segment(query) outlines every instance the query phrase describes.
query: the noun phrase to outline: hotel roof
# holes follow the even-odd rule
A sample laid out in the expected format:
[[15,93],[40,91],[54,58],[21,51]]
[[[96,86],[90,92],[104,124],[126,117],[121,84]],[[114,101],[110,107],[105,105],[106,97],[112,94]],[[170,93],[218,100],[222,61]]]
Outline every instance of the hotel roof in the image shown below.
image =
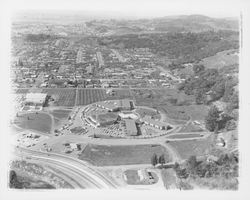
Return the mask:
[[45,93],[27,93],[26,96],[26,102],[41,103],[43,103],[45,101],[47,94]]
[[166,124],[160,121],[157,121],[151,118],[151,117],[147,115],[141,119],[141,121],[146,122],[150,124],[151,124],[161,127],[166,126]]

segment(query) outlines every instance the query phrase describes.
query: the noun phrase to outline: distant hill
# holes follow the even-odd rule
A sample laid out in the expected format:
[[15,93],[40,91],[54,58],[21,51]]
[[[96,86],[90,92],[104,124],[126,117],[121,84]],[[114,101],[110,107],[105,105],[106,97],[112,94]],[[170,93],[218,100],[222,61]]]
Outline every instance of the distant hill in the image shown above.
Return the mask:
[[[212,18],[207,16],[201,15],[181,15],[179,16],[170,16],[158,18],[146,19],[124,20],[93,20],[88,23],[89,27],[92,28],[98,32],[105,35],[105,34],[112,35],[144,33],[181,32],[193,32],[216,31],[222,30],[239,31],[239,20],[236,18]],[[106,33],[105,31],[99,32],[99,27],[104,25],[105,23],[106,29]]]

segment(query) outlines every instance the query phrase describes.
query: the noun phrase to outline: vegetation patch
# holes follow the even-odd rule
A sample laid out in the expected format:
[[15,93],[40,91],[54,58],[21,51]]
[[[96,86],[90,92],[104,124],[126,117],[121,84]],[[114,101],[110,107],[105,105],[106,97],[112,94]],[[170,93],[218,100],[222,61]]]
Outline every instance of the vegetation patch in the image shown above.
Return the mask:
[[24,129],[28,129],[33,130],[44,133],[50,133],[51,129],[52,122],[51,118],[48,114],[44,113],[40,113],[39,112],[35,113],[28,113],[20,115],[15,119],[15,124]]
[[152,155],[155,154],[160,154],[158,155],[164,154],[166,159],[169,160],[170,158],[168,153],[165,148],[159,145],[127,145],[117,146],[91,145],[89,144],[84,150],[79,157],[79,159],[84,160],[86,160],[93,164],[99,166],[121,165],[144,164],[150,164]]
[[172,146],[178,153],[182,159],[186,159],[193,155],[198,156],[202,156],[209,153],[211,151],[211,147],[212,149],[214,143],[213,138],[212,136],[211,136],[204,139],[187,140],[175,141],[169,141],[169,143],[168,144]]

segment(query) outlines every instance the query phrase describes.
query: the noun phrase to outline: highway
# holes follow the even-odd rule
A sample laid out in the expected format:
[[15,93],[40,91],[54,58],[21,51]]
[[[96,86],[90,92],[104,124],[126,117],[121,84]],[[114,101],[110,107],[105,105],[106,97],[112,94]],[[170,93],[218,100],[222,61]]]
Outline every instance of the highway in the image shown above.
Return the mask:
[[43,152],[25,149],[26,148],[17,148],[20,149],[16,151],[16,154],[21,154],[21,156],[26,156],[32,159],[40,160],[41,161],[47,164],[50,164],[56,168],[58,167],[65,170],[65,172],[67,172],[71,171],[71,178],[75,180],[80,188],[105,188],[103,189],[117,188],[117,186],[108,178],[102,174],[97,170],[94,169],[89,166],[84,162],[80,160],[62,155],[53,153]]

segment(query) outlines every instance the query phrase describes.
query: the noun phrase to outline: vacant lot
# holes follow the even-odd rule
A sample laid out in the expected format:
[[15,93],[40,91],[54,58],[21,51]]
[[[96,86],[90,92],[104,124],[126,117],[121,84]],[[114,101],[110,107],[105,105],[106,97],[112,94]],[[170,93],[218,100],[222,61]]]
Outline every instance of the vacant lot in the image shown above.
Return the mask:
[[54,98],[55,102],[54,100],[53,106],[73,106],[75,105],[76,91],[75,89],[60,89],[56,88],[58,89],[43,89],[43,93],[46,93]]
[[160,106],[182,105],[190,105],[194,100],[193,96],[188,96],[183,93],[178,91],[174,89],[134,89],[133,91],[132,89],[133,95],[136,101],[136,105],[141,106],[147,106],[151,107],[156,108]]
[[33,113],[28,113],[26,114],[21,115],[18,117],[16,117],[15,122],[18,126],[24,129],[29,129],[37,131],[44,133],[50,133],[51,129],[52,122],[51,118],[48,114],[44,113],[37,113],[39,114]]
[[[149,181],[148,177],[143,177],[145,178],[141,180],[137,170],[129,169],[131,170],[126,170],[124,173],[125,177],[126,175],[127,180],[126,182],[131,185],[148,185],[153,184]],[[152,175],[154,179],[154,183],[155,183],[159,180],[158,179],[157,175],[153,172],[151,172]],[[145,174],[147,173],[146,171]]]
[[222,68],[222,67],[240,63],[239,62],[239,58],[238,55],[234,52],[237,52],[234,50],[226,50],[228,51],[224,51],[220,52],[213,56],[205,58],[199,63],[202,64],[207,68],[215,68],[217,69]]
[[79,159],[84,160],[86,160],[95,165],[100,166],[120,165],[141,164],[150,164],[151,162],[151,158],[154,153],[158,155],[164,154],[167,161],[168,159],[169,161],[169,157],[168,153],[165,148],[159,145],[130,145],[114,146],[94,145],[88,145],[79,157]]
[[159,106],[158,109],[167,115],[168,118],[176,120],[198,120],[203,121],[208,112],[209,107],[204,105],[188,105],[186,106]]
[[188,132],[200,132],[204,131],[201,127],[192,123],[189,123],[185,125],[181,128],[182,129],[178,131],[179,133]]
[[193,155],[197,156],[201,156],[207,154],[208,154],[212,147],[213,141],[213,137],[210,136],[209,138],[203,139],[180,141],[170,141],[168,144],[172,146],[178,152],[181,157],[181,158],[186,159]]
[[160,106],[162,107],[157,108],[161,111],[166,114],[168,118],[176,120],[184,120],[186,121],[191,119],[190,115],[187,113],[183,107],[184,106]]
[[50,113],[53,115],[55,122],[56,127],[58,125],[62,122],[68,119],[69,115],[71,111],[72,110],[67,110],[62,109],[58,110],[54,110]]

